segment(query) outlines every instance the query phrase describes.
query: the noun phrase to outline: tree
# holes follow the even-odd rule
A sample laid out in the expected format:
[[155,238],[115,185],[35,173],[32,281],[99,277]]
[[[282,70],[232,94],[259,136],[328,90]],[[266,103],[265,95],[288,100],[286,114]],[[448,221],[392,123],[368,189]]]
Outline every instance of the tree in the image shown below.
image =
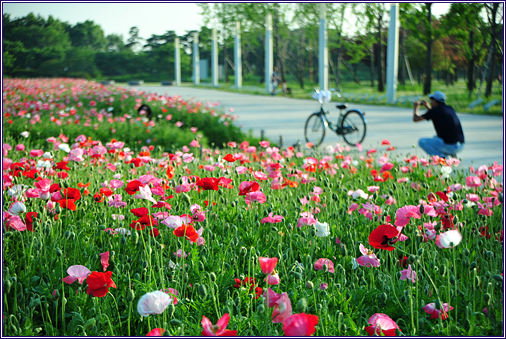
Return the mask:
[[133,51],[137,51],[140,46],[143,39],[139,37],[139,31],[138,27],[134,26],[130,28],[129,33],[129,38],[127,39],[127,43],[125,47]]
[[72,46],[73,47],[77,47],[88,48],[92,50],[98,51],[102,51],[105,47],[106,43],[107,42],[103,31],[101,27],[92,21],[88,20],[83,23],[78,23],[73,26],[67,25],[66,30],[69,36]]
[[489,61],[487,63],[486,67],[489,68],[487,75],[487,81],[485,95],[488,98],[492,93],[492,84],[495,77],[495,65],[496,61],[495,59],[497,48],[497,36],[499,23],[496,21],[499,15],[502,22],[502,17],[499,12],[499,7],[500,3],[496,3],[488,4],[486,2],[485,6],[487,13],[487,17],[490,29],[490,38]]

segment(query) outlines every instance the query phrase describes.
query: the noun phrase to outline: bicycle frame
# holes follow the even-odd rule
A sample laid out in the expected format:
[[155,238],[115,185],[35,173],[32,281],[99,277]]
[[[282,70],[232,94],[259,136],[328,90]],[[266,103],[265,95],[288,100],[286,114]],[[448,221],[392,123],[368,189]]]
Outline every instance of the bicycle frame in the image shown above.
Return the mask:
[[[313,113],[320,115],[318,116],[323,116],[323,119],[325,124],[325,128],[328,128],[333,131],[338,135],[342,135],[347,133],[347,131],[344,131],[341,127],[342,120],[345,114],[343,114],[343,110],[341,109],[339,113],[337,124],[335,128],[334,127],[331,121],[327,118],[327,113],[329,112],[325,112],[323,108],[323,103],[320,107],[320,111],[319,112],[315,112]],[[363,112],[357,109],[352,109],[347,112],[351,112],[354,111],[360,114],[366,124],[366,120]]]

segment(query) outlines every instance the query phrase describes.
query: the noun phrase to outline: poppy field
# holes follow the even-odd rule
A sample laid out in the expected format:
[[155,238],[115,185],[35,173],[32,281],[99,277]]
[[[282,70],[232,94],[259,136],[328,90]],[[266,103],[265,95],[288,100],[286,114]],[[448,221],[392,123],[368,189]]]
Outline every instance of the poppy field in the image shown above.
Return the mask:
[[[462,168],[458,159],[430,158],[415,148],[412,154],[394,155],[395,146],[386,139],[374,149],[352,148],[338,144],[318,150],[279,149],[265,140],[249,140],[234,124],[234,116],[217,111],[216,105],[98,85],[87,81],[64,79],[4,79],[3,104],[3,233],[2,290],[3,336],[266,336],[503,336],[503,165],[483,164],[476,168]],[[157,111],[149,119],[135,109],[148,101]]]

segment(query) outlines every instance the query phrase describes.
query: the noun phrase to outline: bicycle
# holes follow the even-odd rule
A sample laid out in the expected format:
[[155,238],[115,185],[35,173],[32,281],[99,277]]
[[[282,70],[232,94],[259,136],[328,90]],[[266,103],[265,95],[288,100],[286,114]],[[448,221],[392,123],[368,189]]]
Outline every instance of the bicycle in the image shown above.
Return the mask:
[[[335,126],[327,118],[328,111],[324,112],[324,102],[330,102],[331,91],[321,91],[315,88],[315,92],[312,96],[320,102],[320,110],[311,114],[307,120],[305,126],[305,138],[307,143],[312,143],[312,147],[316,148],[322,143],[325,136],[327,127],[338,135],[342,135],[346,143],[351,146],[355,146],[364,140],[366,132],[366,124],[365,113],[357,109],[351,109],[343,114],[343,111],[348,107],[346,104],[336,105],[340,112],[337,122]],[[333,88],[330,90],[335,92]],[[336,92],[339,97],[341,95]]]

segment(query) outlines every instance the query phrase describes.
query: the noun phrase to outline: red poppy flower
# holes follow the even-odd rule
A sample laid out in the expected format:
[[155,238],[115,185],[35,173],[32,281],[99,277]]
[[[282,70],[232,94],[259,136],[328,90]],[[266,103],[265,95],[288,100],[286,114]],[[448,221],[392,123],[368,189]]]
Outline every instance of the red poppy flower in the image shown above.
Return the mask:
[[491,235],[488,231],[488,227],[486,226],[481,226],[479,229],[479,231],[481,235],[482,236],[488,239],[492,238],[491,237]]
[[435,193],[441,198],[439,199],[443,200],[445,202],[449,201],[448,200],[448,199],[447,195],[443,192],[439,191]]
[[168,166],[166,172],[168,179],[172,179],[173,178],[175,174],[175,170],[173,166]]
[[142,215],[138,220],[134,220],[129,226],[137,230],[144,230],[146,227],[150,227],[158,225],[158,221],[151,216],[149,215]]
[[172,233],[178,237],[182,237],[184,236],[189,240],[193,242],[196,242],[199,237],[199,234],[197,233],[192,225],[184,225],[183,223],[183,225],[177,228]]
[[137,180],[132,180],[134,181],[129,182],[126,187],[125,190],[127,193],[127,194],[132,195],[136,194],[139,190],[139,187],[144,185],[139,181]]
[[236,161],[235,157],[231,154],[227,154],[223,159],[229,162],[234,162]]
[[431,204],[437,202],[437,198],[435,194],[431,192],[427,197],[429,203]]
[[58,202],[61,208],[66,208],[72,211],[75,211],[76,209],[75,200],[73,199],[62,199],[58,201]]
[[22,172],[21,174],[26,177],[28,178],[35,179],[35,175],[39,176],[38,175],[39,173],[36,169],[32,169],[32,170]]
[[34,232],[33,225],[33,220],[37,218],[38,214],[37,212],[27,212],[25,218],[25,224],[28,231],[30,231]]
[[112,271],[105,272],[105,273],[93,271],[87,278],[86,281],[88,286],[87,289],[87,294],[91,294],[92,296],[99,297],[104,297],[109,291],[109,287],[117,288],[116,284],[112,281],[111,277],[112,275]]
[[454,216],[450,214],[446,215],[442,215],[441,218],[442,225],[444,229],[445,230],[454,228],[454,224],[453,222]]
[[205,190],[213,190],[217,191],[219,190],[219,186],[218,185],[219,179],[215,178],[202,178],[196,182],[196,185]]
[[142,160],[138,158],[134,158],[128,163],[133,163],[135,167],[140,167],[144,164],[142,164]]
[[102,194],[97,192],[93,197],[94,201],[98,203],[100,203],[104,201],[103,196]]
[[390,245],[391,241],[399,235],[399,231],[393,225],[389,224],[383,224],[379,226],[374,230],[373,230],[369,236],[369,244],[373,247],[377,249],[384,249],[390,251],[396,249]]
[[139,208],[135,208],[130,210],[135,216],[140,217],[144,216],[145,215],[149,214],[149,212],[147,208],[143,207]]
[[151,236],[156,237],[159,235],[159,230],[155,227],[153,227],[149,232]]
[[71,169],[67,166],[68,162],[69,161],[61,161],[57,163],[56,162],[56,166],[54,168],[62,170],[69,170]]
[[76,200],[76,201],[81,199],[81,193],[78,189],[72,188],[65,188],[63,195],[64,198],[71,199]]
[[51,185],[49,191],[52,194],[53,193],[61,190],[61,188],[58,183],[55,183]]
[[78,187],[81,188],[86,187],[90,187],[88,186],[92,183],[91,182],[86,184],[80,183],[78,183]]
[[243,181],[239,186],[239,196],[245,195],[251,192],[259,191],[260,187],[258,183],[254,181],[249,182],[247,181]]
[[100,193],[107,197],[113,196],[111,195],[113,194],[115,193],[110,189],[108,188],[102,188],[98,191],[100,191]]
[[59,179],[65,179],[69,176],[67,172],[57,172],[56,175]]
[[408,262],[407,264],[408,257],[406,256],[399,258],[399,261],[397,263],[398,266],[403,267],[408,267]]

